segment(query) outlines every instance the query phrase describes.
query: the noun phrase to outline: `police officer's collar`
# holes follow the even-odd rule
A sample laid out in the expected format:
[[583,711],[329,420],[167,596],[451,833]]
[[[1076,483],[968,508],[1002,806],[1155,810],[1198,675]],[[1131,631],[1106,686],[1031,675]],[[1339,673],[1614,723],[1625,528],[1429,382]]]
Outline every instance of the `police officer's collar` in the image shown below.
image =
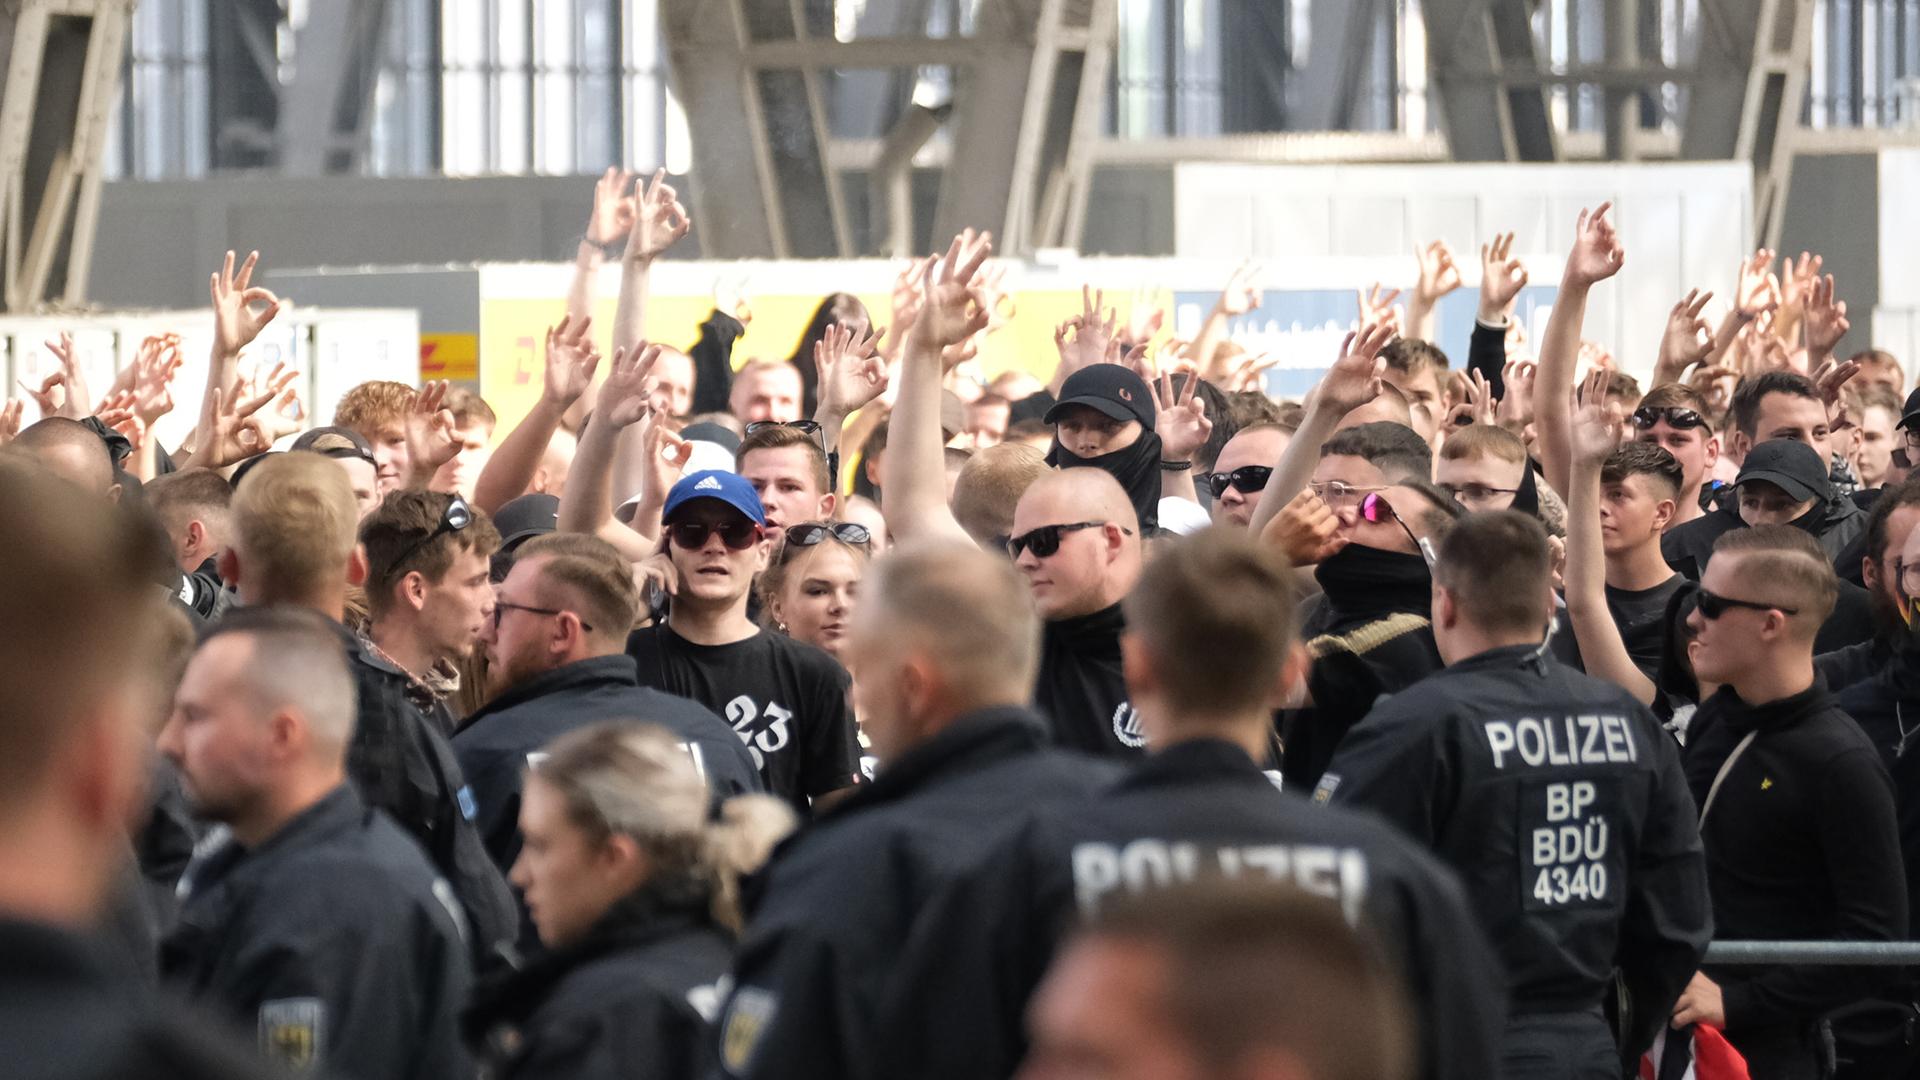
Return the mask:
[[1197,737],[1178,741],[1152,752],[1138,763],[1119,785],[1124,788],[1190,783],[1197,779],[1222,780],[1238,780],[1270,787],[1273,783],[1242,747],[1222,739],[1210,737]]
[[1025,707],[1008,706],[978,710],[954,720],[946,729],[910,749],[893,762],[884,763],[873,783],[862,785],[822,815],[823,819],[836,819],[860,810],[904,798],[952,775],[975,771],[1011,757],[1039,751],[1048,746],[1047,730],[1038,715]]
[[1472,671],[1500,668],[1517,667],[1528,664],[1542,664],[1547,654],[1547,646],[1545,640],[1541,642],[1502,646],[1486,650],[1458,661],[1448,666],[1447,670]]
[[558,692],[592,687],[597,684],[608,684],[638,688],[638,679],[633,658],[625,653],[616,653],[607,656],[588,658],[542,672],[503,690],[465,722],[463,729],[470,728],[482,719]]

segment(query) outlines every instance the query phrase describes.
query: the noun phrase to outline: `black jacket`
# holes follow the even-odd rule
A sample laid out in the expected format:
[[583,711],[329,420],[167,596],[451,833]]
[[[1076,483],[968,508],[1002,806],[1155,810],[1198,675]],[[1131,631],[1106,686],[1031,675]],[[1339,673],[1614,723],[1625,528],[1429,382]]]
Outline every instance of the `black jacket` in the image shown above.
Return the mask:
[[715,310],[700,327],[700,339],[687,351],[695,369],[695,380],[689,415],[730,411],[730,391],[733,372],[731,357],[734,343],[746,330],[731,314]]
[[472,981],[458,903],[413,842],[383,814],[367,807],[349,785],[342,785],[251,851],[227,841],[190,867],[182,884],[184,902],[180,924],[162,945],[162,976],[175,990],[228,1016],[246,1032],[255,1032],[268,1055],[296,1068],[311,1063],[354,1080],[460,1076],[467,1065],[456,1020]]
[[704,890],[697,886],[671,889],[646,889],[616,904],[579,942],[540,956],[523,971],[503,974],[478,988],[464,1021],[488,1080],[629,1080],[700,1077],[713,1062],[712,1021],[732,954],[732,937],[712,922]]
[[981,855],[998,828],[1046,802],[1078,805],[1119,774],[1118,767],[1049,748],[1040,719],[1025,710],[1008,708],[974,713],[882,768],[873,784],[862,786],[780,847],[749,895],[751,910],[735,971],[735,991],[721,1024],[724,1074],[731,1077],[833,1076],[842,1078],[900,1076],[882,1068],[883,1045],[912,1031],[886,1022],[896,962],[930,896]]
[[521,847],[518,819],[523,779],[530,757],[564,734],[605,721],[630,721],[657,724],[680,741],[719,799],[764,789],[746,746],[718,716],[693,701],[638,686],[632,659],[623,653],[579,661],[540,674],[503,691],[472,717],[452,741],[461,769],[471,782],[479,831],[487,852],[503,872],[509,870]]
[[[1805,692],[1755,708],[1726,687],[1702,704],[1691,727],[1684,762],[1694,799],[1703,806],[1720,770],[1748,734],[1754,739],[1729,768],[1702,827],[1717,935],[1727,940],[1900,940],[1907,931],[1907,901],[1892,786],[1879,752],[1816,680]],[[1834,1008],[1871,995],[1884,980],[1876,969],[1797,966],[1708,970],[1722,986],[1729,1038],[1738,1049],[1744,1037],[1785,1027],[1803,1027]]]
[[279,1076],[213,1021],[168,1003],[145,986],[128,982],[123,966],[109,961],[93,943],[49,925],[4,918],[0,920],[0,1054],[8,1080],[259,1080]]
[[1126,624],[1119,604],[1088,615],[1049,622],[1044,624],[1040,668],[1034,694],[1034,708],[1050,722],[1054,743],[1063,748],[1106,757],[1136,758],[1144,749],[1144,742],[1122,673],[1119,641]]
[[1615,684],[1588,677],[1547,657],[1537,645],[1498,648],[1452,665],[1379,705],[1343,742],[1316,792],[1316,799],[1374,810],[1434,851],[1461,876],[1471,903],[1505,963],[1515,1014],[1587,1011],[1601,1005],[1617,964],[1632,995],[1635,1022],[1628,1050],[1644,1050],[1696,969],[1712,933],[1704,858],[1678,749],[1648,710]]
[[[1865,530],[1868,516],[1848,497],[1836,496],[1792,523],[1814,536],[1843,579],[1859,580],[1859,557],[1852,544]],[[1708,561],[1715,541],[1724,533],[1746,527],[1738,512],[1737,498],[1723,499],[1721,507],[1667,531],[1662,538],[1662,554],[1672,568],[1697,582]]]
[[510,958],[518,925],[518,905],[503,876],[488,857],[474,825],[472,798],[448,740],[433,720],[422,714],[410,699],[410,676],[372,651],[366,642],[342,625],[335,623],[357,686],[357,722],[347,758],[347,775],[367,804],[385,812],[414,838],[456,893],[469,927],[468,943],[476,970],[487,971]]
[[1009,1075],[1025,1051],[1023,1009],[1078,912],[1097,911],[1106,898],[1159,886],[1164,871],[1179,877],[1264,870],[1338,903],[1349,921],[1371,930],[1402,975],[1418,1023],[1420,1076],[1430,1079],[1496,1076],[1499,1041],[1506,1014],[1503,973],[1453,874],[1433,858],[1376,820],[1343,811],[1322,809],[1278,790],[1241,747],[1205,739],[1177,743],[1149,755],[1093,803],[1046,808],[1028,815],[979,862],[929,904],[894,977],[893,1054],[881,1074],[896,1077],[999,1077]]
[[1861,718],[1845,698],[1846,693],[1858,685],[1872,680],[1887,669],[1894,659],[1897,640],[1883,632],[1863,641],[1833,650],[1818,653],[1814,659],[1815,669],[1832,693],[1841,699],[1841,707],[1857,720]]
[[1282,750],[1281,772],[1289,786],[1302,791],[1313,788],[1346,733],[1366,715],[1380,697],[1406,688],[1442,666],[1430,625],[1431,577],[1422,556],[1351,545],[1316,568],[1315,577],[1324,590],[1324,601],[1309,617],[1301,632],[1311,662],[1308,684],[1312,705],[1283,712],[1280,722]]

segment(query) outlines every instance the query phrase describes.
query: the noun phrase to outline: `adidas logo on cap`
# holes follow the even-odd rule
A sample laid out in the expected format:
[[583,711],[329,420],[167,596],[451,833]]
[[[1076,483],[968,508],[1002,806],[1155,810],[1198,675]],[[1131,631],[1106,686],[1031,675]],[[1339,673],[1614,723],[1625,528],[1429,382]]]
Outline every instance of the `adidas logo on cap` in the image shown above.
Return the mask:
[[717,478],[712,476],[707,476],[700,481],[695,485],[694,490],[710,490],[717,491],[721,489],[721,485]]

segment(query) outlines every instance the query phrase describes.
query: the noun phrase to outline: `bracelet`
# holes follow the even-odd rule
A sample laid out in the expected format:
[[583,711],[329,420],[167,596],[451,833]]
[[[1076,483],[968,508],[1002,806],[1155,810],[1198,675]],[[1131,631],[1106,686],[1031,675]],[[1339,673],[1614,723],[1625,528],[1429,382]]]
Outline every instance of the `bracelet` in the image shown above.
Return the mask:
[[1192,468],[1192,463],[1190,460],[1186,461],[1172,461],[1162,460],[1159,464],[1161,471],[1168,472],[1176,472],[1187,471]]

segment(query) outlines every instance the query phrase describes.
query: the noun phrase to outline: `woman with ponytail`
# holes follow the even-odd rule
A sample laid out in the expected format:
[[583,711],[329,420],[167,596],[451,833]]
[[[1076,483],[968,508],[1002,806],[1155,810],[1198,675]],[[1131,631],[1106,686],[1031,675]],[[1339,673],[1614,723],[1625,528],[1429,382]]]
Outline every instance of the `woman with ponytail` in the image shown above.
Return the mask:
[[712,820],[709,792],[687,750],[660,728],[611,722],[559,738],[530,764],[520,815],[524,845],[509,877],[522,894],[545,951],[520,970],[478,988],[465,1025],[487,1077],[519,1080],[701,1075],[712,1061],[712,1024],[740,921],[739,882],[795,823],[785,804],[762,795],[730,799]]

